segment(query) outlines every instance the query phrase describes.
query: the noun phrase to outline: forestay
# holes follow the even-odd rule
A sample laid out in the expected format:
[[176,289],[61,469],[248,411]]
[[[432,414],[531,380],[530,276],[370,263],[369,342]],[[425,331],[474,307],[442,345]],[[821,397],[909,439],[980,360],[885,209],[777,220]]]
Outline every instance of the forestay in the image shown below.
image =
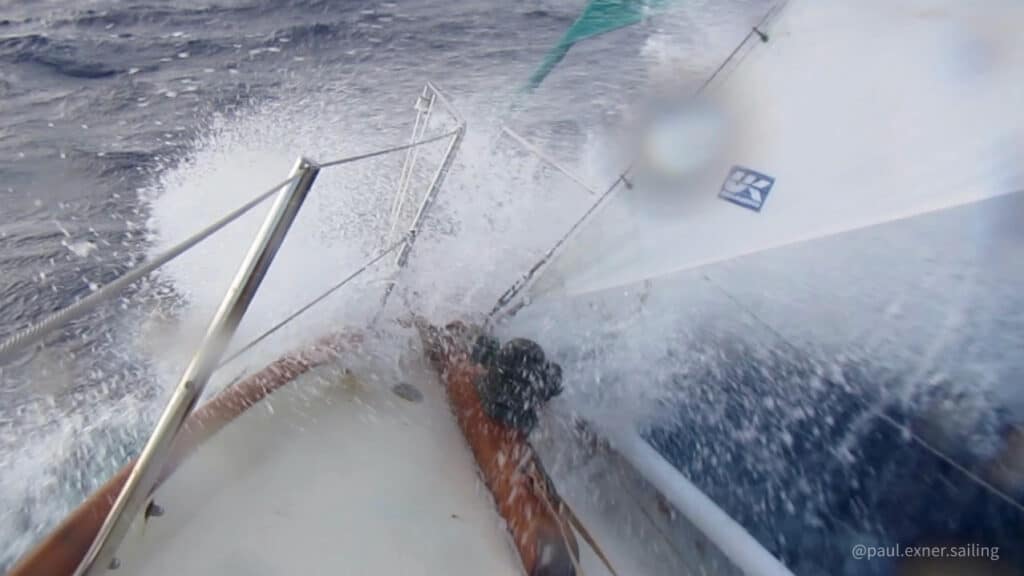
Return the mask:
[[1015,24],[1024,22],[1024,5],[1008,0],[989,2],[984,11],[955,0],[870,0],[853,3],[837,0],[791,1],[752,36],[705,92],[722,137],[715,140],[693,138],[678,154],[707,158],[667,193],[646,190],[640,173],[633,188],[619,189],[564,248],[529,289],[530,298],[552,293],[577,294],[615,287],[760,251],[1024,190],[1024,122],[1018,114],[1024,98],[1024,46],[1016,40]]

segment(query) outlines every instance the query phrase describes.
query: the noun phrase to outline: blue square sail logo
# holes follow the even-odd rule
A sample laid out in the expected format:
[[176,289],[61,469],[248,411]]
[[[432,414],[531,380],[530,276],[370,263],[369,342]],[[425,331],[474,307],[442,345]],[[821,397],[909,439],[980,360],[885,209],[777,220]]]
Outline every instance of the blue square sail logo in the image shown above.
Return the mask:
[[738,166],[733,166],[730,171],[719,192],[719,197],[736,204],[760,213],[774,184],[774,178],[752,170]]

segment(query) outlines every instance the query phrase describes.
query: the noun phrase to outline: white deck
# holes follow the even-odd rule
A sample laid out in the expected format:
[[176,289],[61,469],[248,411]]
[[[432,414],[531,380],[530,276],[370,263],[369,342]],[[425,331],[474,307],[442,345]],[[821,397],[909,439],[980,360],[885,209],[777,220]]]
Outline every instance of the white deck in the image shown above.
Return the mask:
[[478,480],[475,464],[447,406],[440,383],[420,361],[400,370],[424,396],[419,404],[402,399],[391,392],[399,371],[363,360],[348,373],[336,364],[313,369],[246,412],[198,450],[156,493],[155,501],[166,510],[162,517],[136,521],[118,554],[121,574],[284,575],[288,574],[519,575],[523,571],[488,492]]

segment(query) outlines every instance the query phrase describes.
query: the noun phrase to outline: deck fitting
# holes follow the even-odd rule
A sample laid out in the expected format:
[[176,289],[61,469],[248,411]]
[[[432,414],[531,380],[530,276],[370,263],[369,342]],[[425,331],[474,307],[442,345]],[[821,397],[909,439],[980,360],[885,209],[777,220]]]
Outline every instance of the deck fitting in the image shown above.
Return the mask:
[[165,510],[154,501],[150,501],[145,510],[144,514],[144,518],[148,520],[151,517],[160,517],[164,515]]
[[420,403],[423,399],[423,394],[414,386],[405,382],[400,382],[392,387],[391,390],[394,394],[405,400],[415,403]]

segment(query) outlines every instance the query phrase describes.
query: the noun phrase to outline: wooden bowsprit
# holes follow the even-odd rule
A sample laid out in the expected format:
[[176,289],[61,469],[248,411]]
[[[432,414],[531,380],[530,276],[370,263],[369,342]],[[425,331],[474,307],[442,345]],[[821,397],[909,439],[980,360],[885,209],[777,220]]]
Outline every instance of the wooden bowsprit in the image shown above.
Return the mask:
[[495,501],[499,513],[505,521],[527,573],[533,576],[582,574],[579,564],[579,549],[573,529],[577,530],[612,574],[616,574],[606,556],[567,504],[563,501],[524,432],[488,416],[477,389],[477,382],[488,370],[471,356],[474,345],[483,332],[481,328],[456,321],[441,329],[417,317],[413,323],[418,331],[427,358],[440,375],[452,410],[477,462],[482,476]]

